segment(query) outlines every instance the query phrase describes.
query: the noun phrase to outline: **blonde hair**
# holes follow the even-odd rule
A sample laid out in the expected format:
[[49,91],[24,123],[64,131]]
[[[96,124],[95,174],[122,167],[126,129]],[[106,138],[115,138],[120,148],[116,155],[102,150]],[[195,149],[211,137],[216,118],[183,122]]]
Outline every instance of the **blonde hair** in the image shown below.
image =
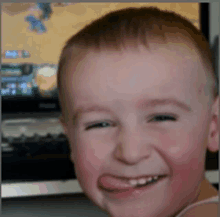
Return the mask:
[[144,45],[148,50],[151,42],[155,39],[165,44],[169,42],[174,43],[183,41],[184,38],[193,44],[208,70],[207,70],[209,74],[215,82],[213,89],[213,94],[215,98],[218,94],[218,89],[217,85],[218,79],[214,72],[213,62],[211,50],[208,42],[201,32],[189,21],[180,15],[169,11],[164,11],[154,7],[142,7],[140,8],[128,8],[115,11],[109,13],[87,25],[80,31],[69,39],[66,43],[61,53],[58,69],[58,82],[59,98],[61,106],[64,102],[62,85],[67,66],[70,60],[74,63],[87,54],[92,50],[99,51],[113,50],[114,51],[122,51],[124,48],[129,47],[138,48],[138,45]]

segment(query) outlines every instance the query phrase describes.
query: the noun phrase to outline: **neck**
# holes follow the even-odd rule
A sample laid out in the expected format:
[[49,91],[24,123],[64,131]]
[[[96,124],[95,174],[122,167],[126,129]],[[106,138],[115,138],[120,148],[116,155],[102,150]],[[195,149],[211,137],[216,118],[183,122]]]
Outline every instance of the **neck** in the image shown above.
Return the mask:
[[194,202],[199,202],[206,199],[216,196],[218,196],[218,190],[212,186],[206,178],[205,177],[201,184],[200,191],[198,196]]

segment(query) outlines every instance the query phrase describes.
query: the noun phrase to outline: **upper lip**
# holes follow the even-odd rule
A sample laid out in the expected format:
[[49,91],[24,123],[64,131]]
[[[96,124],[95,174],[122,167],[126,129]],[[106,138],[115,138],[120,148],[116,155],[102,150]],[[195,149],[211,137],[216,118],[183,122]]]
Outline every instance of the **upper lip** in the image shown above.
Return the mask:
[[117,179],[128,180],[135,179],[133,180],[144,178],[154,177],[156,176],[161,177],[168,176],[165,174],[151,174],[147,175],[133,176],[120,176],[109,174],[105,174],[102,176],[111,176],[117,178]]

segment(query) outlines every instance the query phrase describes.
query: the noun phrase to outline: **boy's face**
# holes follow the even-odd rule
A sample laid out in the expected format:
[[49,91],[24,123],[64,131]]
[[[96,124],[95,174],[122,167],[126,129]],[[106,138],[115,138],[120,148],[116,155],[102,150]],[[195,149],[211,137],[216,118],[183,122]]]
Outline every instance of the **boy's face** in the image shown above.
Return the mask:
[[[204,70],[199,62],[199,58],[193,55],[195,51],[182,47],[169,49],[162,47],[151,53],[145,50],[138,51],[128,51],[122,54],[115,52],[91,53],[75,67],[70,66],[65,85],[68,90],[66,104],[69,118],[67,122],[63,124],[71,145],[72,151],[71,157],[74,162],[77,177],[83,190],[94,203],[114,217],[132,217],[136,216],[143,217],[159,217],[172,216],[198,197],[201,180],[203,181],[206,148],[217,150],[217,142],[209,142],[210,129],[214,130],[216,126],[211,114],[213,100],[210,96],[210,92]],[[141,188],[141,195],[134,198],[129,195],[122,197],[124,195],[109,193],[99,188],[99,178],[106,174],[125,177],[133,177],[155,175],[165,175],[167,176],[149,187]],[[164,104],[155,101],[149,104],[150,100],[159,100],[170,99],[166,102],[175,102]],[[76,113],[76,120],[72,119]]]

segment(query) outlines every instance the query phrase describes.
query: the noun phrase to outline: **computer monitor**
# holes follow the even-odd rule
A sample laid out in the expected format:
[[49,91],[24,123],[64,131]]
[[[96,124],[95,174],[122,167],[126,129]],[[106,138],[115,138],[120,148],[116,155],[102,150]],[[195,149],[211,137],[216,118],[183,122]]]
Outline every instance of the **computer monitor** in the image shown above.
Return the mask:
[[43,112],[60,111],[58,100],[57,81],[57,65],[49,64],[43,64],[19,63],[2,63],[1,66],[1,78],[2,76],[1,85],[2,107],[2,113],[13,113],[36,112]]

